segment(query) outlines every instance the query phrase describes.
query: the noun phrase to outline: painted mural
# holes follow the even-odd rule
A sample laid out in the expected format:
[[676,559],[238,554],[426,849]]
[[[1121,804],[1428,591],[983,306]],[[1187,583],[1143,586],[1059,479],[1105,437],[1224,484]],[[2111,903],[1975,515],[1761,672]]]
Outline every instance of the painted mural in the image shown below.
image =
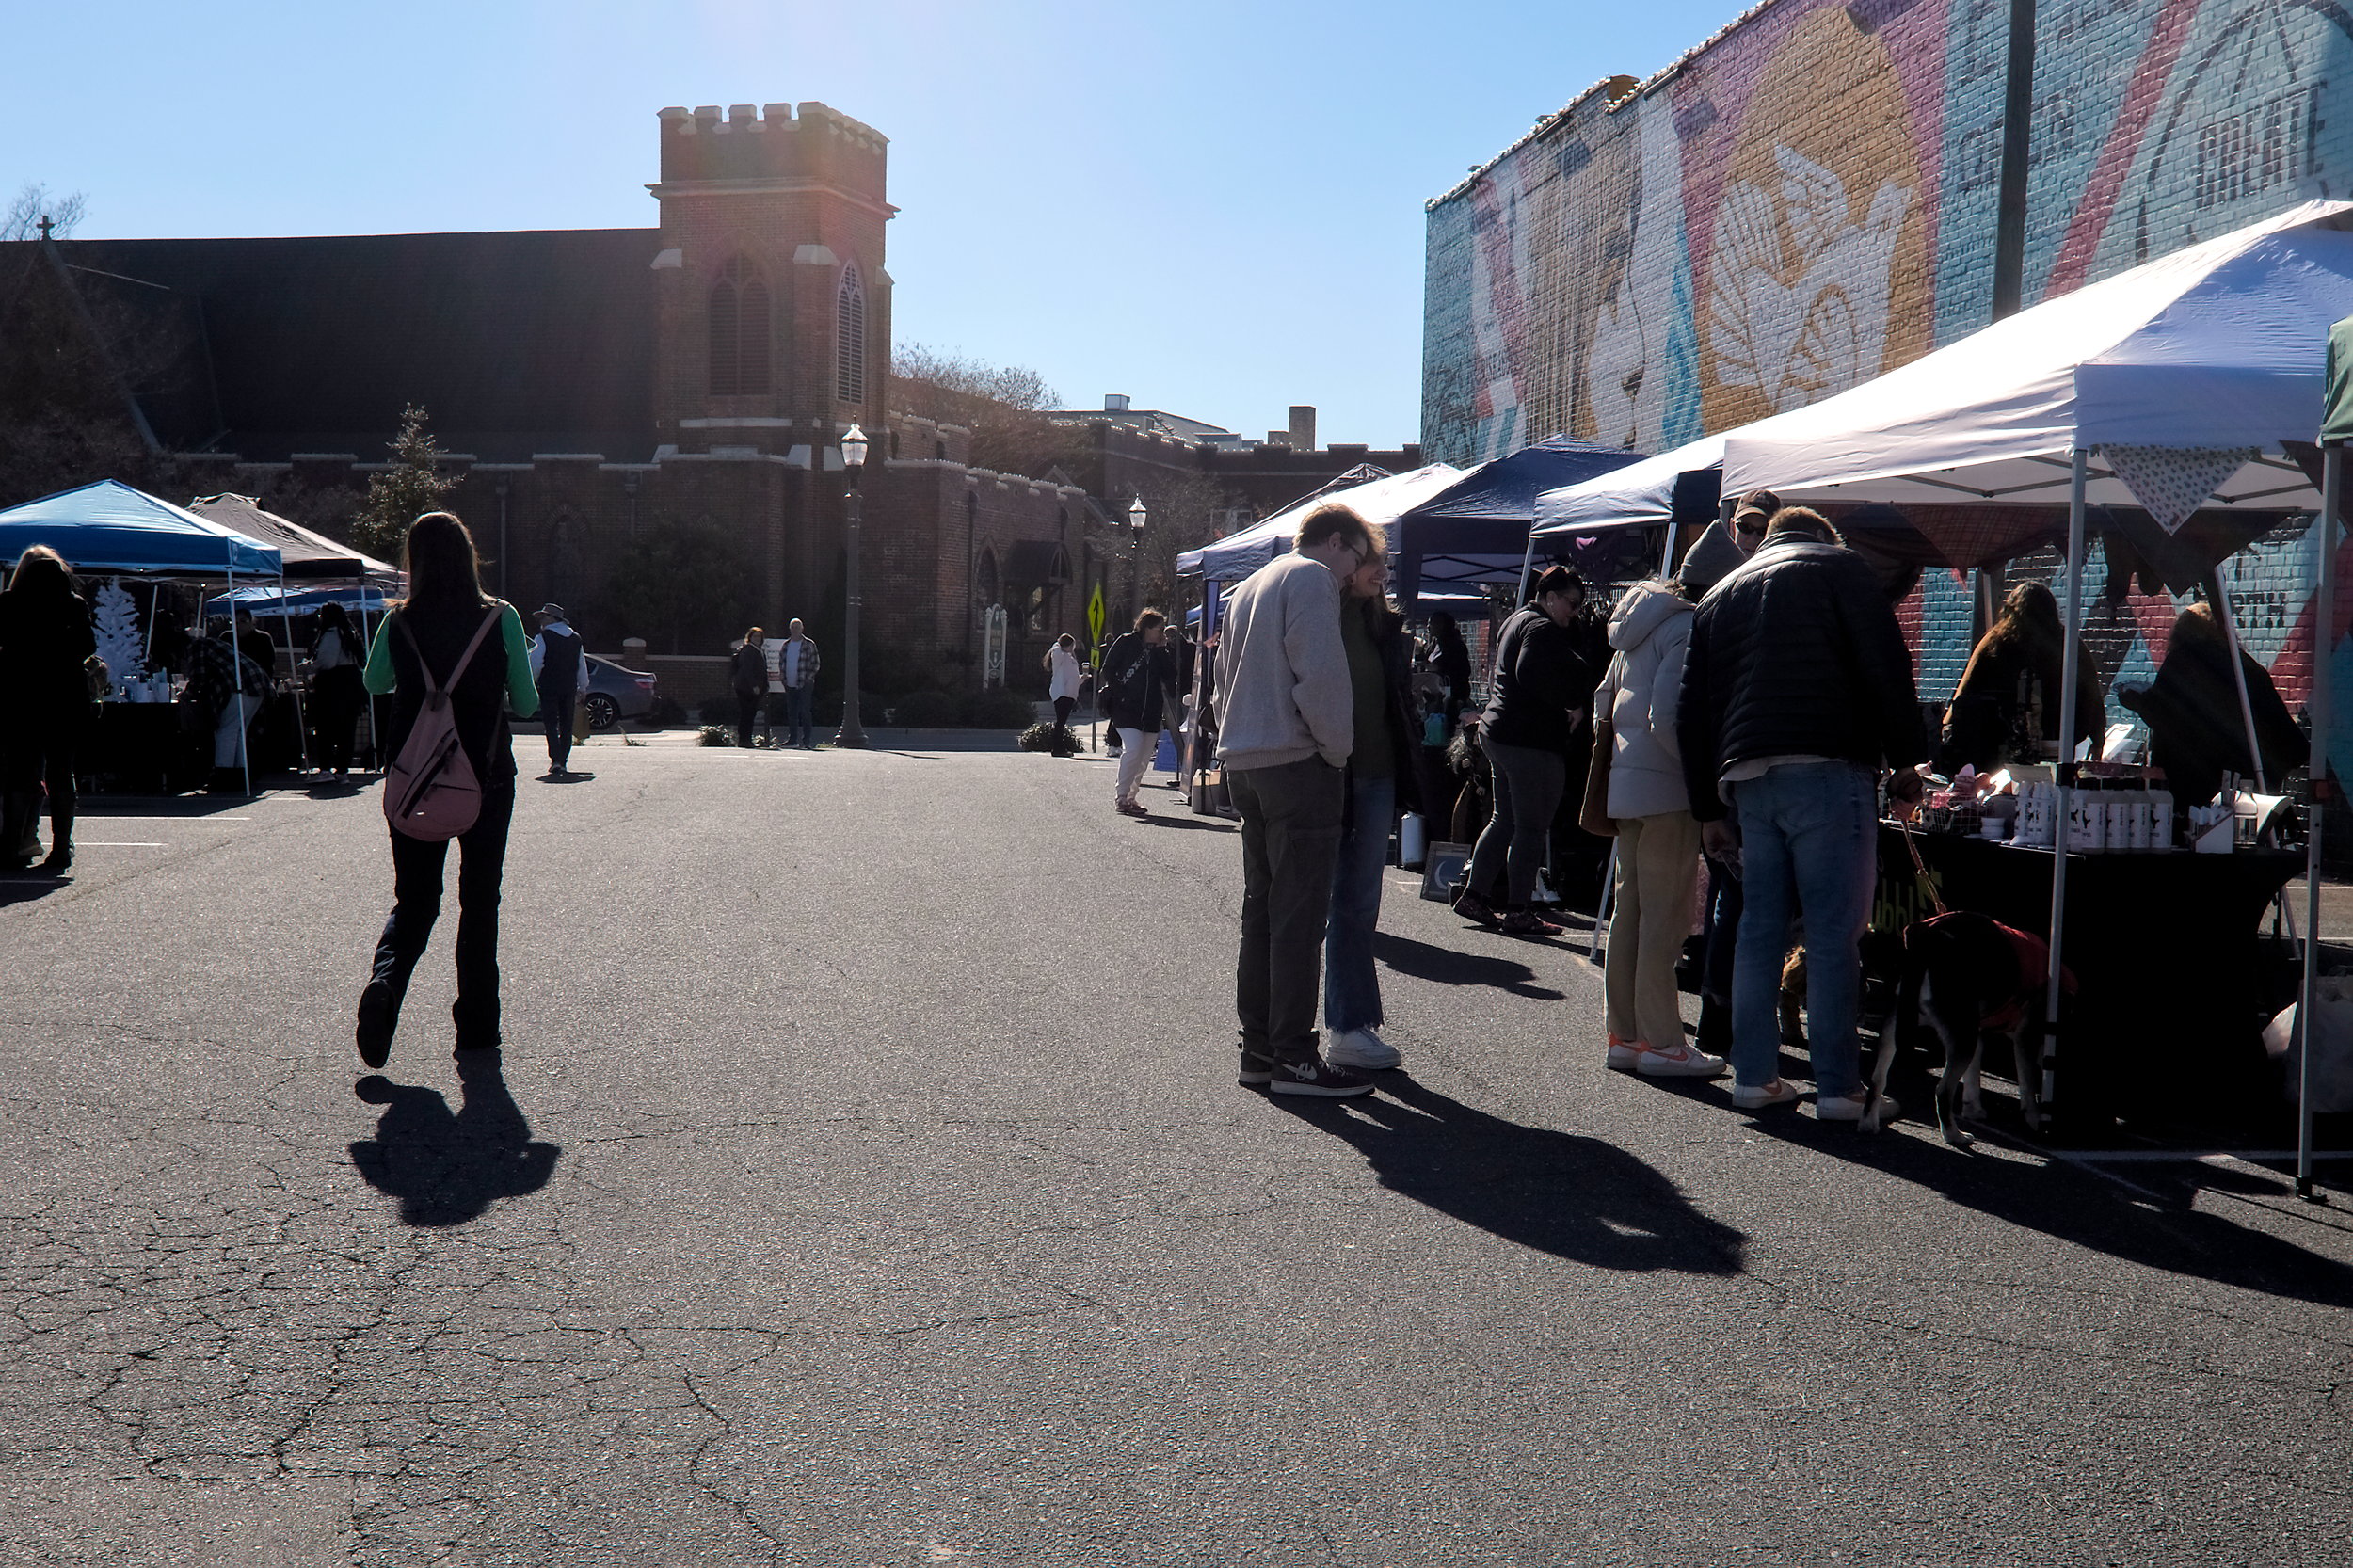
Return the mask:
[[[1650,452],[1837,392],[1985,325],[1990,316],[2009,10],[2003,0],[1769,0],[1633,92],[1591,89],[1428,209],[1422,444],[1432,458],[1473,464],[1557,432]],[[2041,0],[2028,165],[2025,296],[2049,297],[2315,198],[2353,195],[2353,0]],[[2294,704],[2310,685],[2312,568],[2302,537],[2268,539],[2230,565],[2249,643]],[[2093,572],[2103,680],[2148,678],[2162,655],[2175,606]],[[1930,579],[1905,607],[1928,697],[1947,695],[1966,651],[1971,600],[1964,584]],[[2353,765],[2353,725],[2331,740]],[[2353,676],[2353,641],[2334,653]]]

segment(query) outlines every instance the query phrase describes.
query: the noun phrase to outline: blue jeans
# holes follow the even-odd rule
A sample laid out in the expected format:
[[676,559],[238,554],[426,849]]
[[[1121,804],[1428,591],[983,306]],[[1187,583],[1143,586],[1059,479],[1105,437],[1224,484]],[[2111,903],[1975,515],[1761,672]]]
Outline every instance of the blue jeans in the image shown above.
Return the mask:
[[788,689],[784,694],[788,728],[787,745],[811,746],[811,720],[813,705],[813,686],[804,685]]
[[1378,920],[1395,797],[1395,780],[1390,777],[1353,777],[1350,784],[1349,811],[1337,859],[1325,940],[1324,1014],[1326,1027],[1336,1032],[1376,1027],[1384,1021],[1372,944]]
[[1805,924],[1808,1042],[1817,1094],[1830,1098],[1859,1089],[1857,1024],[1861,976],[1859,939],[1866,926],[1876,874],[1877,830],[1875,777],[1852,762],[1787,764],[1732,787],[1734,815],[1741,839],[1743,902],[1734,967],[1732,1062],[1739,1084],[1761,1087],[1777,1077],[1779,984],[1793,916],[1802,909]]

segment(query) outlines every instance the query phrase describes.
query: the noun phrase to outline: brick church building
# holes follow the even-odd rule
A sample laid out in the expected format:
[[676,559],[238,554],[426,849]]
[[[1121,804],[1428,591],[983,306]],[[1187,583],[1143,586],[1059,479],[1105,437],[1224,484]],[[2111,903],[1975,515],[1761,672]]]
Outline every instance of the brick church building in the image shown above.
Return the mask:
[[[651,628],[614,627],[615,573],[642,568],[647,545],[670,530],[722,542],[727,593],[744,617],[776,629],[799,615],[838,648],[844,564],[841,434],[856,422],[874,440],[863,477],[862,573],[871,689],[976,684],[990,606],[1005,605],[1016,684],[1060,631],[1081,631],[1091,498],[1076,485],[971,467],[966,430],[893,412],[888,376],[893,283],[887,268],[887,138],[817,103],[661,110],[657,228],[326,237],[48,242],[58,271],[105,320],[133,320],[169,352],[138,369],[131,391],[152,444],[189,466],[192,488],[257,495],[309,521],[298,503],[365,487],[409,404],[423,406],[456,486],[446,504],[474,527],[492,589],[528,608],[551,598],[573,608],[600,648]],[[718,653],[740,625],[653,636],[653,652]]]

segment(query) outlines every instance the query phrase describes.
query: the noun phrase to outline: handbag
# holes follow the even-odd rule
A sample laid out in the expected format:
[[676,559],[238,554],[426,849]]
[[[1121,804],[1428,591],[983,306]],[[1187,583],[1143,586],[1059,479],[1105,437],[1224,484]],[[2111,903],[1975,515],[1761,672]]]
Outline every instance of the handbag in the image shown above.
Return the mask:
[[1608,812],[1609,783],[1614,750],[1613,726],[1608,715],[1597,715],[1593,722],[1593,735],[1578,824],[1585,832],[1599,837],[1616,837],[1615,822]]

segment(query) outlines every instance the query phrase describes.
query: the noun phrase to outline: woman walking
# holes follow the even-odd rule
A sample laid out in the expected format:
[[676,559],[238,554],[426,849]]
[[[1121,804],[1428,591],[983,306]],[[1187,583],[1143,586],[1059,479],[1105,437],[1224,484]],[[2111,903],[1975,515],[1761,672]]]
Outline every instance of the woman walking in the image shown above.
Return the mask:
[[[456,1047],[459,1051],[497,1049],[502,1044],[497,949],[503,864],[515,798],[516,772],[507,713],[531,718],[539,705],[521,621],[514,607],[483,593],[473,541],[464,524],[453,514],[434,511],[416,519],[404,548],[410,595],[386,617],[370,653],[364,678],[368,692],[392,696],[387,754],[397,758],[434,685],[446,689],[460,745],[482,788],[480,812],[473,825],[459,835],[459,922],[456,943]],[[403,1000],[441,904],[446,843],[411,837],[391,830],[395,896],[358,1008],[357,1047],[367,1066],[381,1067],[388,1056]]]
[[1076,654],[1076,642],[1073,634],[1064,632],[1044,657],[1044,666],[1049,674],[1049,697],[1052,703],[1057,729],[1063,738],[1069,737],[1068,721],[1075,709],[1085,675]]
[[1325,940],[1326,1060],[1338,1064],[1373,1071],[1398,1066],[1401,1055],[1377,1032],[1384,1016],[1373,951],[1390,832],[1399,810],[1420,808],[1410,692],[1412,648],[1401,616],[1385,600],[1386,553],[1378,547],[1343,584],[1341,627],[1353,696],[1353,745],[1347,767],[1344,816]]
[[72,832],[77,802],[74,779],[75,756],[91,720],[92,700],[86,663],[96,651],[91,616],[86,601],[73,591],[71,568],[54,550],[37,545],[24,551],[0,600],[0,700],[7,706],[7,778],[3,781],[11,810],[0,832],[8,865],[21,868],[31,858],[15,852],[31,837],[36,791],[46,780],[52,840],[40,869],[50,874],[63,874],[73,864]]
[[1609,621],[1608,636],[1613,654],[1593,697],[1593,712],[1611,726],[1606,809],[1615,827],[1618,843],[1614,910],[1609,927],[1605,981],[1609,1067],[1654,1076],[1714,1078],[1725,1071],[1725,1059],[1695,1050],[1684,1038],[1675,968],[1692,922],[1701,834],[1690,808],[1676,733],[1680,689],[1694,609],[1675,582],[1638,584],[1626,592]]
[[752,746],[752,733],[767,686],[767,675],[763,628],[751,627],[730,660],[731,689],[737,705],[736,744],[741,749]]
[[1111,723],[1118,729],[1124,745],[1115,783],[1115,808],[1124,815],[1142,817],[1150,814],[1136,798],[1143,776],[1152,760],[1152,743],[1162,726],[1165,707],[1175,700],[1176,674],[1174,658],[1165,644],[1166,616],[1155,608],[1140,612],[1133,630],[1115,640],[1105,655],[1101,701]]
[[362,647],[342,604],[330,602],[320,611],[309,657],[312,667],[312,697],[320,745],[320,765],[339,782],[348,778],[357,720],[366,697],[362,678]]
[[1538,577],[1530,603],[1509,618],[1498,636],[1490,703],[1480,722],[1480,741],[1493,770],[1494,813],[1476,843],[1465,888],[1453,906],[1465,918],[1512,935],[1549,936],[1563,929],[1540,918],[1530,907],[1549,833],[1565,788],[1568,756],[1597,680],[1566,630],[1585,602],[1585,583],[1570,568],[1553,565]]

